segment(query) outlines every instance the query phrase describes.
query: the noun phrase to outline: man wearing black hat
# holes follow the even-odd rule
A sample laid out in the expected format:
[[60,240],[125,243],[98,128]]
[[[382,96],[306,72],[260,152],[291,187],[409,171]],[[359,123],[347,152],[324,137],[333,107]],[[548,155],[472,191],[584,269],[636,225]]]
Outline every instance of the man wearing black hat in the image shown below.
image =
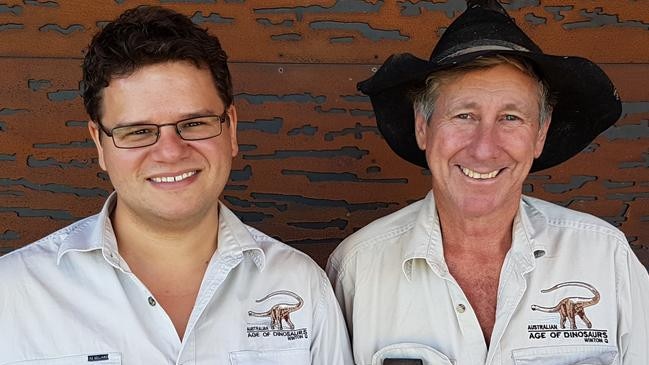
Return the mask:
[[618,119],[622,105],[610,80],[597,65],[583,58],[545,55],[495,1],[469,1],[467,10],[448,27],[427,62],[408,54],[392,55],[372,78],[359,84],[359,89],[370,96],[382,136],[401,158],[431,170],[432,190],[424,199],[374,222],[345,240],[330,257],[327,270],[348,322],[356,364],[649,364],[649,276],[630,248],[623,233],[598,218],[522,195],[522,184],[528,173],[554,166],[574,156]]

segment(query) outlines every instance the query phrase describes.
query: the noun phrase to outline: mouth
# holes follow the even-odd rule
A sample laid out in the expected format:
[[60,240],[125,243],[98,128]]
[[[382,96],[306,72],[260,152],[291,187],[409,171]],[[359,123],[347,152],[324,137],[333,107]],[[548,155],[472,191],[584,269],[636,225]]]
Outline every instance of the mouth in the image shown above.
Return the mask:
[[503,169],[499,169],[489,172],[485,173],[481,173],[462,166],[460,166],[460,169],[464,175],[473,179],[479,180],[483,180],[492,179],[496,177],[502,170]]
[[199,172],[196,170],[194,170],[177,175],[173,176],[164,176],[152,177],[147,180],[149,180],[156,183],[170,183],[179,182],[197,174]]

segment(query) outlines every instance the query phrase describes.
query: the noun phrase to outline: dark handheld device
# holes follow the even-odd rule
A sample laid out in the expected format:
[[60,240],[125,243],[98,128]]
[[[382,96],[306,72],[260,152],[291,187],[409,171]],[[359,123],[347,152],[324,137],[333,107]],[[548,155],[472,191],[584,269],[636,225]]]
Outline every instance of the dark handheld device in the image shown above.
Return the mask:
[[387,358],[383,360],[383,365],[423,365],[423,361],[420,359],[415,359],[395,358]]

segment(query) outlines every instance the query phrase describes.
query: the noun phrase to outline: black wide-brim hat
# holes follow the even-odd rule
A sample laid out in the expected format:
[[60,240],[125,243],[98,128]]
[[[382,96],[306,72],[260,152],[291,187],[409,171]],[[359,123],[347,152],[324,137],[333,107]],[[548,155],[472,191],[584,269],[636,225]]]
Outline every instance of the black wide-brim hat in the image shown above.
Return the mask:
[[621,113],[621,103],[616,90],[609,78],[597,65],[585,58],[547,55],[518,27],[496,0],[469,0],[465,11],[448,27],[433,50],[429,60],[423,60],[408,53],[391,55],[373,77],[358,84],[358,89],[370,97],[374,109],[379,130],[390,146],[399,156],[412,163],[428,168],[424,151],[420,150],[415,139],[415,128],[412,93],[424,87],[426,78],[433,72],[454,67],[471,61],[477,58],[500,54],[525,59],[533,66],[537,75],[546,82],[556,102],[542,155],[533,162],[531,173],[560,164],[578,153],[600,134],[616,122]]

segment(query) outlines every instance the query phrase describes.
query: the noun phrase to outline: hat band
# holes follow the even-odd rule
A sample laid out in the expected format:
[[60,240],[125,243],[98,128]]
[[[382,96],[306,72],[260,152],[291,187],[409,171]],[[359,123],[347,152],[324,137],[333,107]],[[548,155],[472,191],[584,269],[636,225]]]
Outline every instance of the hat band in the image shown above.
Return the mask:
[[500,41],[494,41],[501,44],[494,44],[478,45],[471,47],[463,48],[450,54],[444,56],[438,59],[437,62],[442,62],[449,58],[461,56],[467,54],[476,52],[489,51],[512,51],[531,52],[530,50],[517,44],[508,42]]

